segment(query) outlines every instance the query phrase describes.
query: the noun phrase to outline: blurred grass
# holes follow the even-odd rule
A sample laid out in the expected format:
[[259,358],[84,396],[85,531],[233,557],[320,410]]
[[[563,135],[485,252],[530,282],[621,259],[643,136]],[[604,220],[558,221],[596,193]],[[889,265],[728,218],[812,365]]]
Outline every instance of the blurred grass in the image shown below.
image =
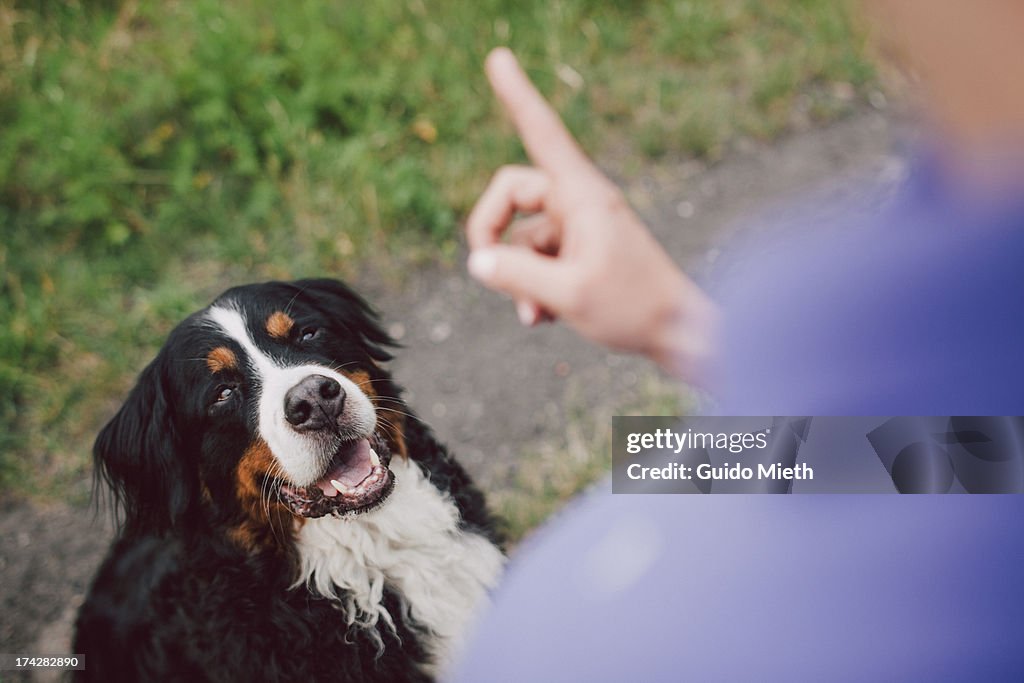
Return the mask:
[[844,4],[826,0],[703,0],[652,2],[578,0],[345,2],[341,0],[241,0],[0,2],[0,491],[80,490],[92,436],[173,324],[232,282],[327,273],[348,277],[371,268],[396,270],[415,261],[450,259],[458,251],[458,224],[498,164],[522,159],[522,152],[493,102],[480,68],[486,51],[498,44],[510,45],[583,143],[599,157],[611,140],[645,158],[678,153],[716,159],[738,135],[769,139],[789,128],[796,98],[812,98],[814,115],[823,121],[840,114],[851,100],[835,91],[862,93],[875,79],[859,29]]
[[640,385],[624,404],[595,410],[593,403],[578,391],[570,391],[566,403],[565,432],[555,434],[539,446],[518,451],[515,460],[507,464],[506,484],[489,493],[488,502],[497,514],[510,547],[516,546],[542,522],[561,510],[575,495],[598,482],[611,471],[612,434],[611,425],[613,415],[691,415],[706,399],[693,390],[682,390],[678,383],[653,374],[641,379]]

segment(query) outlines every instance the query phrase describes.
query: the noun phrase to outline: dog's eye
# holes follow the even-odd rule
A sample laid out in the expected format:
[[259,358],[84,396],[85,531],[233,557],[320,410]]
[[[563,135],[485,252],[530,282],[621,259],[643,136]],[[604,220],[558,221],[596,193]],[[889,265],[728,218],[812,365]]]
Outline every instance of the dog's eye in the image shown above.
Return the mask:
[[217,402],[221,402],[225,401],[229,399],[235,394],[236,388],[232,386],[223,386],[219,388],[216,400]]
[[314,339],[318,336],[319,332],[318,328],[312,327],[305,327],[300,331],[299,336],[299,342],[306,342],[310,341]]

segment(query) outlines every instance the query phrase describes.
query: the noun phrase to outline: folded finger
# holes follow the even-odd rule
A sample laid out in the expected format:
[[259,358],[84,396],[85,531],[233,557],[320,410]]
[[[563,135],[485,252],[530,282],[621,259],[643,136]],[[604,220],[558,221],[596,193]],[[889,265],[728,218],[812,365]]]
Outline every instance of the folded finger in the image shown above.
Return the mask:
[[517,301],[527,301],[554,315],[558,315],[569,308],[578,293],[579,270],[557,258],[537,253],[531,250],[504,244],[500,244],[471,252],[468,263],[468,270],[473,277],[492,289],[508,294]]
[[507,233],[508,244],[528,247],[536,251],[549,255],[554,255],[558,253],[561,242],[561,230],[547,213],[539,213],[534,215],[515,220]]
[[549,186],[547,175],[539,170],[523,166],[505,166],[498,171],[474,206],[467,220],[466,229],[470,248],[474,249],[497,242],[517,212],[537,212],[543,209]]

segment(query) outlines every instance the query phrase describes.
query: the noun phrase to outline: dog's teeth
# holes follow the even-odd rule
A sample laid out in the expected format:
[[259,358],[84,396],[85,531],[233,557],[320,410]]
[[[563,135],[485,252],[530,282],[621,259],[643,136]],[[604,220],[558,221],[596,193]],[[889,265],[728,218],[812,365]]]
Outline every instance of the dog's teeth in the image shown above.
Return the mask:
[[378,455],[374,449],[370,447],[370,461],[372,466],[380,466],[381,462]]
[[330,490],[324,491],[324,495],[331,498],[336,497],[338,494],[337,488],[333,490]]
[[340,493],[348,493],[352,490],[344,484],[338,481],[332,479],[330,483],[331,483],[334,488]]

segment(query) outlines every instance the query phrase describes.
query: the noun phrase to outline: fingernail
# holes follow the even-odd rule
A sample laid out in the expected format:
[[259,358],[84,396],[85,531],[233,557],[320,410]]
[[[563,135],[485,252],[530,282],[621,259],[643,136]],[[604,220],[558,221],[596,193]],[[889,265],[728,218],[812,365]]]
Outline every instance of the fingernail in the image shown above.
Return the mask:
[[525,301],[518,301],[516,304],[516,309],[518,317],[522,325],[527,326],[532,326],[536,323],[537,317],[537,310],[533,305]]
[[471,253],[468,260],[467,265],[468,270],[473,277],[479,280],[488,280],[492,278],[496,271],[497,263],[497,256],[492,251],[486,250],[478,250]]

